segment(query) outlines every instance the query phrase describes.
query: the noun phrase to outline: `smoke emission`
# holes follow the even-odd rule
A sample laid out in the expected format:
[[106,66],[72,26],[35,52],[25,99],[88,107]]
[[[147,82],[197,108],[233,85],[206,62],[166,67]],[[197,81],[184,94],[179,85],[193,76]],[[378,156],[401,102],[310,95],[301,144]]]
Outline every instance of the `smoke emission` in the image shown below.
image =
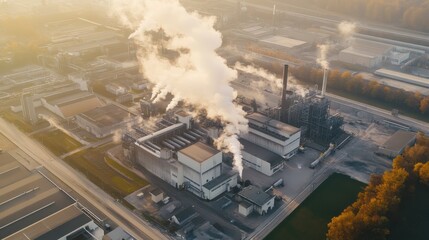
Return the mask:
[[[112,12],[121,22],[125,26],[134,31],[130,36],[136,42],[139,47],[138,57],[142,71],[146,78],[155,85],[152,98],[155,102],[165,98],[169,92],[175,96],[168,106],[168,110],[175,107],[181,101],[188,103],[207,110],[208,117],[213,118],[220,117],[225,125],[223,134],[216,142],[219,149],[231,152],[234,156],[234,164],[241,177],[243,169],[241,151],[241,145],[238,140],[238,133],[247,131],[247,121],[244,116],[245,112],[232,101],[236,98],[236,93],[228,83],[237,77],[237,71],[226,66],[226,61],[215,52],[222,44],[222,34],[214,29],[215,17],[202,17],[197,12],[188,13],[178,0],[143,0],[121,1],[117,0],[112,3]],[[163,54],[166,50],[175,52],[177,55],[174,60],[166,58]],[[161,35],[161,39],[154,37]]]
[[324,69],[329,69],[329,62],[327,58],[327,54],[329,50],[330,46],[329,44],[322,44],[317,46],[318,48],[318,56],[317,60],[316,60],[319,65]]
[[342,21],[338,26],[338,29],[340,33],[341,37],[347,40],[352,38],[356,30],[356,23],[346,21]]
[[50,125],[50,126],[54,127],[59,130],[63,132],[69,136],[72,137],[79,142],[84,145],[88,144],[89,143],[81,139],[75,135],[74,134],[63,127],[53,118],[44,114],[39,114],[38,116],[39,118],[47,121]]

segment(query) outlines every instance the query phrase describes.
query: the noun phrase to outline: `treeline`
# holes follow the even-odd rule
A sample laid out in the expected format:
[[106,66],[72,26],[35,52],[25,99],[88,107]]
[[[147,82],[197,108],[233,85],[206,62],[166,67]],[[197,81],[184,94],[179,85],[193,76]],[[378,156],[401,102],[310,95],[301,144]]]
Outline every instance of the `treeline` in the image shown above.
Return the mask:
[[[383,85],[374,80],[370,81],[364,79],[359,75],[353,75],[348,71],[341,72],[338,70],[332,70],[329,72],[328,83],[328,88],[334,89],[357,95],[371,98],[375,100],[383,102],[401,109],[406,109],[419,114],[429,115],[429,96],[425,96],[418,92],[412,92]],[[298,66],[300,67],[291,68],[291,73],[298,79],[302,81],[321,85],[323,77],[323,70],[314,68],[310,66]]]
[[311,4],[315,4],[320,7],[328,10],[344,14],[371,20],[390,24],[395,23],[417,30],[425,31],[429,31],[429,0],[306,0]]
[[[410,194],[419,182],[425,183],[428,188],[429,186],[429,138],[419,133],[417,139],[416,145],[405,150],[403,154],[395,158],[393,162],[393,169],[384,173],[382,176],[376,175],[371,177],[369,185],[365,188],[363,192],[359,193],[357,201],[343,211],[338,217],[334,217],[328,225],[328,229],[327,238],[331,240],[358,240],[363,239],[380,240],[385,239],[390,235],[392,224],[395,220],[395,216],[399,210],[400,203],[406,194]],[[413,222],[413,219],[408,220]]]

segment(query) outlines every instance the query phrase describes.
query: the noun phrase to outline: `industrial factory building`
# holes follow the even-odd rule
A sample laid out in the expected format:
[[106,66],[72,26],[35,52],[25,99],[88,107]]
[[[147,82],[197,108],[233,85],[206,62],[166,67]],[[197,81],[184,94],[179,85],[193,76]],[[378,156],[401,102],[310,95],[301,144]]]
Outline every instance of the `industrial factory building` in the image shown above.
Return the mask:
[[255,144],[244,139],[240,139],[240,143],[242,144],[243,148],[242,152],[244,165],[252,168],[268,176],[271,176],[278,171],[284,168],[284,158],[277,154]]
[[362,66],[368,68],[375,68],[380,66],[384,60],[388,58],[390,52],[393,48],[393,46],[376,42],[364,40],[354,40],[353,45],[341,51],[339,55],[339,61],[350,64]]
[[131,157],[134,162],[140,165],[155,175],[177,188],[184,188],[201,198],[211,200],[215,198],[224,192],[229,190],[237,185],[238,174],[222,163],[222,154],[223,153],[200,141],[205,139],[207,135],[202,129],[198,129],[191,126],[191,116],[177,115],[178,122],[162,128],[152,133],[144,134],[145,136],[135,139],[130,135],[126,136],[123,144],[125,155]]
[[41,98],[41,102],[44,107],[62,118],[67,119],[73,117],[78,114],[86,112],[102,106],[102,102],[93,94],[89,92],[78,89],[67,89],[69,90],[59,91]]
[[241,137],[246,140],[257,145],[262,147],[279,155],[286,159],[291,158],[297,151],[299,147],[300,143],[301,132],[300,129],[282,122],[276,120],[265,116],[259,113],[252,113],[246,116],[249,122],[249,129],[248,133],[242,135]]
[[119,129],[124,128],[131,120],[128,112],[121,108],[112,104],[110,104],[105,106],[96,108],[80,114],[76,116],[76,123],[82,128],[96,136],[98,138],[102,138],[112,134]]
[[0,239],[59,239],[63,240],[70,239],[88,239],[92,236],[99,238],[105,233],[101,228],[96,225],[92,219],[79,209],[74,200],[66,193],[57,187],[48,179],[42,174],[35,171],[30,171],[22,165],[11,155],[3,152],[0,156],[0,171]]
[[413,146],[416,141],[416,133],[414,132],[410,132],[402,130],[399,130],[393,134],[378,150],[377,154],[389,157],[389,158],[393,158],[399,155],[404,151],[406,147]]
[[243,215],[243,216],[247,216],[253,212],[256,212],[261,215],[264,215],[270,211],[274,208],[274,203],[275,197],[263,191],[262,189],[252,185],[242,189],[238,194],[239,197],[241,197],[242,201],[239,205],[239,213]]

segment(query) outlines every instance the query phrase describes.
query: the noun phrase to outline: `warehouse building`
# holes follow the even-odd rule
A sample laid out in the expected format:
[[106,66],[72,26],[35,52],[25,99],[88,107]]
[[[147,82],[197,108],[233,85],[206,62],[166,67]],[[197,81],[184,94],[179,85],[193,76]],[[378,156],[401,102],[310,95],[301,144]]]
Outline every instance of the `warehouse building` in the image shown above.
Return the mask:
[[95,224],[92,219],[80,210],[73,199],[66,193],[57,187],[41,173],[29,171],[8,153],[2,153],[0,156],[0,169],[0,239],[59,239],[63,240],[70,239],[91,239],[92,236],[102,237],[105,232]]
[[366,40],[354,40],[353,45],[341,51],[339,55],[339,61],[350,64],[355,65],[362,66],[370,69],[379,67],[388,57],[390,52],[393,48],[393,46]]
[[254,211],[261,215],[265,215],[274,208],[274,201],[275,197],[270,195],[262,190],[262,189],[252,185],[242,189],[238,194],[239,197],[241,197],[242,201],[239,205],[239,213],[244,216],[248,216],[250,214]]
[[416,86],[420,86],[425,88],[429,88],[429,79],[410,74],[405,73],[392,70],[383,68],[376,70],[374,73],[379,76],[385,77],[397,80],[403,82],[415,85]]
[[378,149],[377,154],[389,157],[389,158],[393,158],[403,153],[403,152],[406,148],[411,146],[415,144],[416,140],[416,133],[402,130],[399,130],[396,132]]
[[112,134],[119,129],[123,128],[132,120],[129,113],[123,109],[113,104],[111,104],[104,106],[95,108],[86,112],[80,114],[76,116],[76,123],[82,128],[96,136],[98,138],[102,138],[108,136]]
[[70,89],[62,91],[56,91],[55,93],[42,97],[41,100],[42,106],[57,115],[64,119],[68,119],[77,115],[94,109],[102,106],[102,102],[93,94],[89,92],[78,89]]

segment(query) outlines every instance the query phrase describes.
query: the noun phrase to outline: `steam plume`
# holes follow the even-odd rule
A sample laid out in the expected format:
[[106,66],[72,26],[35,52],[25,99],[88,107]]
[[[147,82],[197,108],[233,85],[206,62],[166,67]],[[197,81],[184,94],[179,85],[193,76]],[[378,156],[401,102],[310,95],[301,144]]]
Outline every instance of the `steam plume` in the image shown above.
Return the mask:
[[330,46],[329,44],[321,44],[323,45],[318,45],[318,54],[317,63],[324,69],[329,69],[329,62],[327,58],[327,54],[329,50]]
[[351,39],[353,36],[356,30],[356,23],[346,21],[342,21],[338,26],[338,29],[340,33],[341,37],[347,40]]
[[[222,34],[214,29],[215,17],[202,17],[196,12],[188,13],[178,0],[143,0],[121,1],[117,0],[112,3],[113,11],[123,25],[135,31],[129,36],[140,46],[138,56],[142,71],[146,78],[155,85],[152,98],[156,101],[163,99],[169,93],[174,94],[174,99],[169,103],[168,109],[174,108],[180,100],[207,110],[208,117],[213,118],[220,117],[225,125],[223,134],[216,142],[218,147],[234,154],[234,165],[241,178],[243,168],[242,164],[241,147],[237,136],[240,132],[247,131],[247,121],[244,116],[245,112],[233,102],[237,95],[228,83],[237,77],[237,72],[226,65],[226,61],[215,53],[222,43]],[[179,54],[174,61],[163,56],[163,52],[166,48]],[[153,32],[163,35],[162,40],[155,40]]]

